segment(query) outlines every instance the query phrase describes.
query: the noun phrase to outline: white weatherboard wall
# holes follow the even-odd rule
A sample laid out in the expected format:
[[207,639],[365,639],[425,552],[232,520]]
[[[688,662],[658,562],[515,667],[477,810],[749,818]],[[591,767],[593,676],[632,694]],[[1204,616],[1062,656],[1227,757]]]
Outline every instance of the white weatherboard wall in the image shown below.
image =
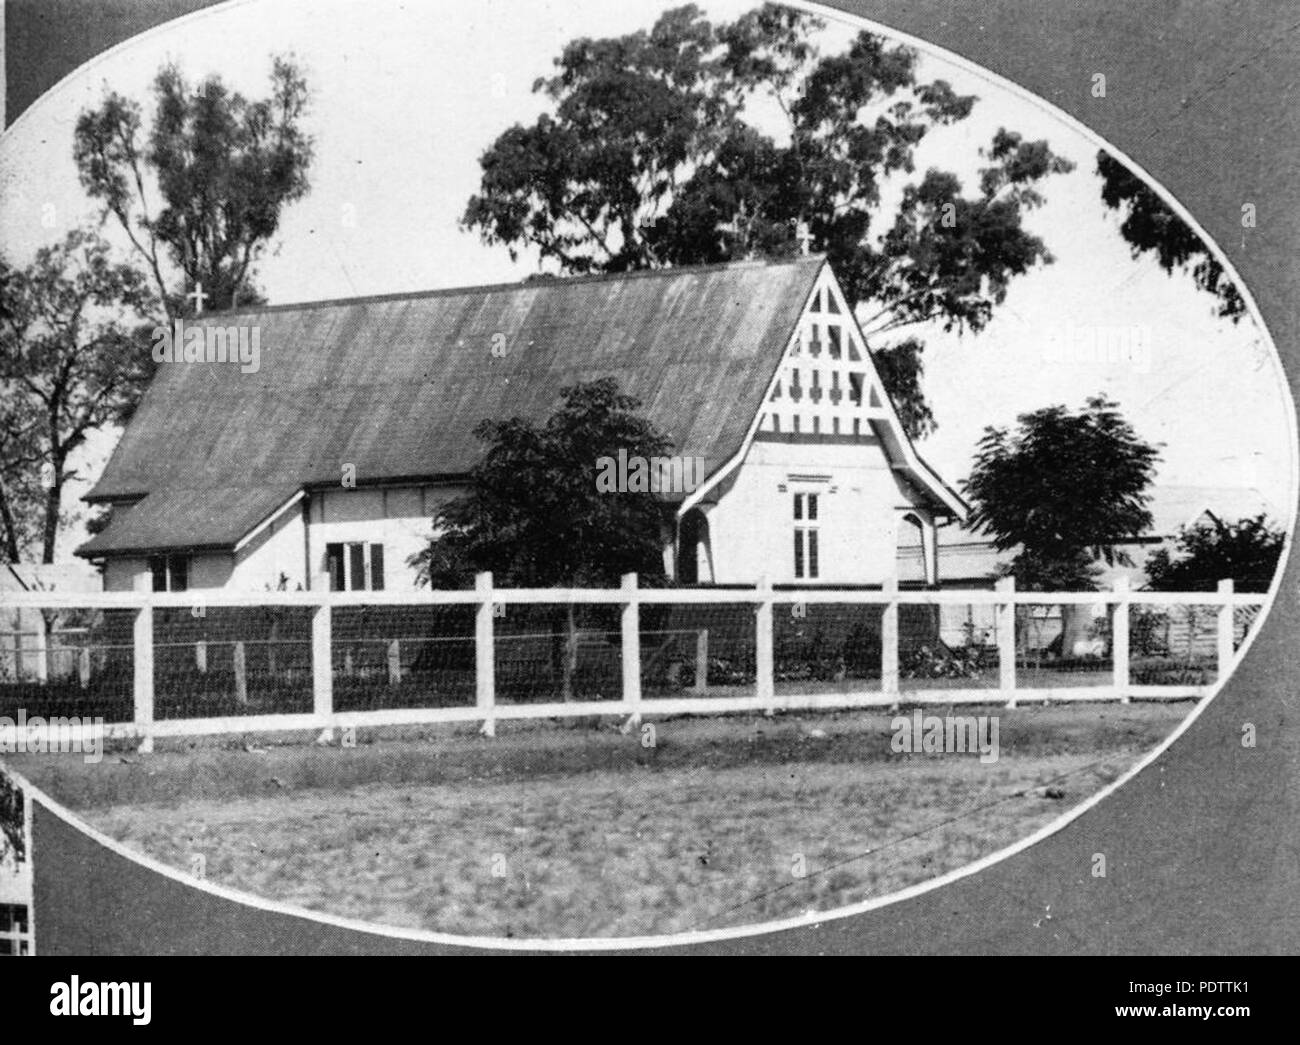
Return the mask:
[[[873,440],[857,443],[821,444],[754,441],[731,486],[707,513],[716,583],[751,583],[765,574],[772,583],[794,583],[794,528],[815,525],[819,533],[819,582],[877,584],[895,575],[899,516],[910,504],[880,445]],[[795,521],[793,515],[793,494],[818,494],[818,521]]]
[[[139,591],[143,592],[152,591],[152,577],[147,556],[113,556],[106,558],[103,573],[103,590],[109,592]],[[192,589],[212,589],[229,587],[234,567],[234,556],[228,553],[210,552],[189,555],[189,571],[188,586]]]
[[408,559],[425,548],[433,532],[431,520],[440,505],[464,492],[458,487],[411,486],[380,489],[345,489],[317,491],[311,495],[306,551],[312,572],[312,589],[328,588],[326,549],[328,544],[356,542],[384,544],[385,588],[394,591],[416,589],[416,573],[407,563]]
[[[825,267],[794,331],[757,424],[758,430],[736,475],[726,480],[712,506],[707,505],[709,557],[702,557],[700,579],[720,583],[753,583],[765,575],[773,584],[815,579],[794,576],[794,528],[818,529],[819,565],[817,583],[880,584],[897,576],[898,533],[905,514],[912,513],[923,530],[929,579],[935,579],[934,518],[915,491],[899,481],[876,427],[894,424],[886,407],[887,399],[851,310],[829,268]],[[818,494],[818,520],[795,520],[792,508],[796,493]]]
[[198,577],[192,577],[191,587],[230,587],[236,590],[276,590],[283,580],[287,590],[306,589],[305,526],[303,519],[303,506],[301,502],[291,505],[258,532],[248,543],[236,552],[232,569],[223,576],[215,570],[211,575],[211,583],[201,583]]
[[148,563],[146,558],[134,556],[112,556],[105,560],[103,572],[103,589],[108,592],[143,591],[150,590]]
[[[411,486],[382,489],[340,489],[313,492],[306,501],[289,505],[233,554],[196,552],[189,555],[189,589],[198,590],[264,591],[277,589],[284,578],[288,590],[327,590],[326,546],[331,543],[383,544],[386,590],[415,590],[415,573],[406,561],[425,547],[432,533],[431,519],[440,504],[462,492],[456,487]],[[108,557],[104,570],[104,591],[151,591],[152,579],[147,556]]]

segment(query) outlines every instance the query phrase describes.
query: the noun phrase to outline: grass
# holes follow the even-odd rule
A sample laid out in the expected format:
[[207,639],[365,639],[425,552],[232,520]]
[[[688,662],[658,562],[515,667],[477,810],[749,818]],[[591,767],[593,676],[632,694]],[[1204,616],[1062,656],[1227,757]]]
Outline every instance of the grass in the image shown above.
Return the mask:
[[1024,837],[1117,777],[1188,714],[1186,703],[960,710],[955,713],[999,715],[1000,759],[987,766],[971,755],[905,755],[892,752],[888,713],[677,719],[656,721],[653,748],[636,731],[530,723],[505,726],[493,741],[465,731],[393,730],[362,736],[356,749],[325,748],[297,742],[244,748],[242,741],[187,745],[150,756],[110,755],[96,767],[69,756],[15,756],[14,768],[126,844],[184,870],[201,854],[209,879],[267,897],[382,924],[505,937],[629,936],[741,925],[813,910],[825,911],[932,878]]

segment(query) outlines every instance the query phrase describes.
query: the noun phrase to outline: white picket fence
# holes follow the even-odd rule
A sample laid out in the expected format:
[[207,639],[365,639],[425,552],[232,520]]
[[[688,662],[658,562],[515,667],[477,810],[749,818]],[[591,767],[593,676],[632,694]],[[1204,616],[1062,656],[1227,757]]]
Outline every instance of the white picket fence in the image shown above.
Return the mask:
[[[1217,678],[1225,679],[1234,662],[1234,608],[1264,605],[1265,595],[1234,592],[1232,581],[1222,581],[1215,592],[1164,593],[1131,591],[1122,578],[1111,591],[1080,593],[1020,592],[1006,579],[993,590],[903,590],[891,583],[876,591],[817,588],[774,590],[766,581],[747,589],[643,589],[630,574],[617,589],[495,589],[490,574],[480,574],[474,590],[405,592],[227,592],[206,589],[179,593],[5,593],[0,607],[133,611],[133,718],[106,727],[110,736],[139,739],[142,751],[151,749],[154,738],[281,731],[319,731],[327,738],[340,729],[480,721],[484,735],[493,736],[498,720],[617,716],[637,724],[643,716],[895,707],[902,701],[920,704],[1002,704],[1144,699],[1188,699],[1208,695],[1209,685],[1140,685],[1130,679],[1129,605],[1212,607],[1217,613]],[[312,712],[299,714],[255,714],[213,718],[155,718],[154,611],[197,607],[299,607],[310,611]],[[413,607],[473,605],[475,610],[475,703],[464,706],[341,711],[334,708],[331,613],[337,608],[370,606]],[[495,622],[499,605],[608,605],[621,607],[621,694],[619,699],[505,703],[497,702]],[[643,701],[641,608],[662,605],[748,605],[753,607],[755,667],[753,694],[706,696],[707,655],[703,638],[695,645],[696,679],[693,691]],[[850,686],[807,692],[777,693],[774,660],[773,615],[775,604],[881,606],[879,688]],[[900,688],[899,651],[899,606],[993,605],[997,622],[998,674],[997,687]],[[1113,668],[1107,683],[1083,686],[1025,687],[1018,685],[1015,613],[1017,605],[1113,606],[1110,646]]]

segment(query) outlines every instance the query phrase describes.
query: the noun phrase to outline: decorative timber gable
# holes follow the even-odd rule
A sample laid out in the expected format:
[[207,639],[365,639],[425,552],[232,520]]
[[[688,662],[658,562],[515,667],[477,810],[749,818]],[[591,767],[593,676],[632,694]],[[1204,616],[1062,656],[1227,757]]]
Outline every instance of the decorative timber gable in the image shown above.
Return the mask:
[[967,505],[918,457],[874,366],[864,336],[829,264],[822,267],[807,303],[798,320],[767,395],[753,437],[757,441],[848,443],[882,445],[901,481],[933,499],[940,511],[964,519]]
[[889,424],[891,412],[885,405],[888,401],[857,324],[829,266],[824,266],[788,345],[764,407],[756,439],[797,441],[820,437],[830,441],[877,441],[872,424]]

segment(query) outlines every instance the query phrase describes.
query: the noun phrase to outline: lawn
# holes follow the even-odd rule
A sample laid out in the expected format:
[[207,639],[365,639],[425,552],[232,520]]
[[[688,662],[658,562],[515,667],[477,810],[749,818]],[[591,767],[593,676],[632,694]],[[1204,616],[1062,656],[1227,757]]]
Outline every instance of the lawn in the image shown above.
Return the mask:
[[96,767],[71,756],[15,756],[15,767],[116,839],[188,872],[201,856],[207,878],[258,895],[388,925],[513,938],[631,936],[740,925],[836,907],[887,893],[955,869],[1033,832],[1117,777],[1180,722],[1190,703],[1020,708],[962,708],[956,713],[999,715],[1000,759],[986,766],[975,755],[897,754],[890,750],[890,717],[886,712],[681,719],[654,722],[654,747],[638,731],[532,723],[508,726],[492,741],[465,731],[406,730],[361,737],[357,748],[319,748],[307,743],[209,742],[148,755],[109,755]]

